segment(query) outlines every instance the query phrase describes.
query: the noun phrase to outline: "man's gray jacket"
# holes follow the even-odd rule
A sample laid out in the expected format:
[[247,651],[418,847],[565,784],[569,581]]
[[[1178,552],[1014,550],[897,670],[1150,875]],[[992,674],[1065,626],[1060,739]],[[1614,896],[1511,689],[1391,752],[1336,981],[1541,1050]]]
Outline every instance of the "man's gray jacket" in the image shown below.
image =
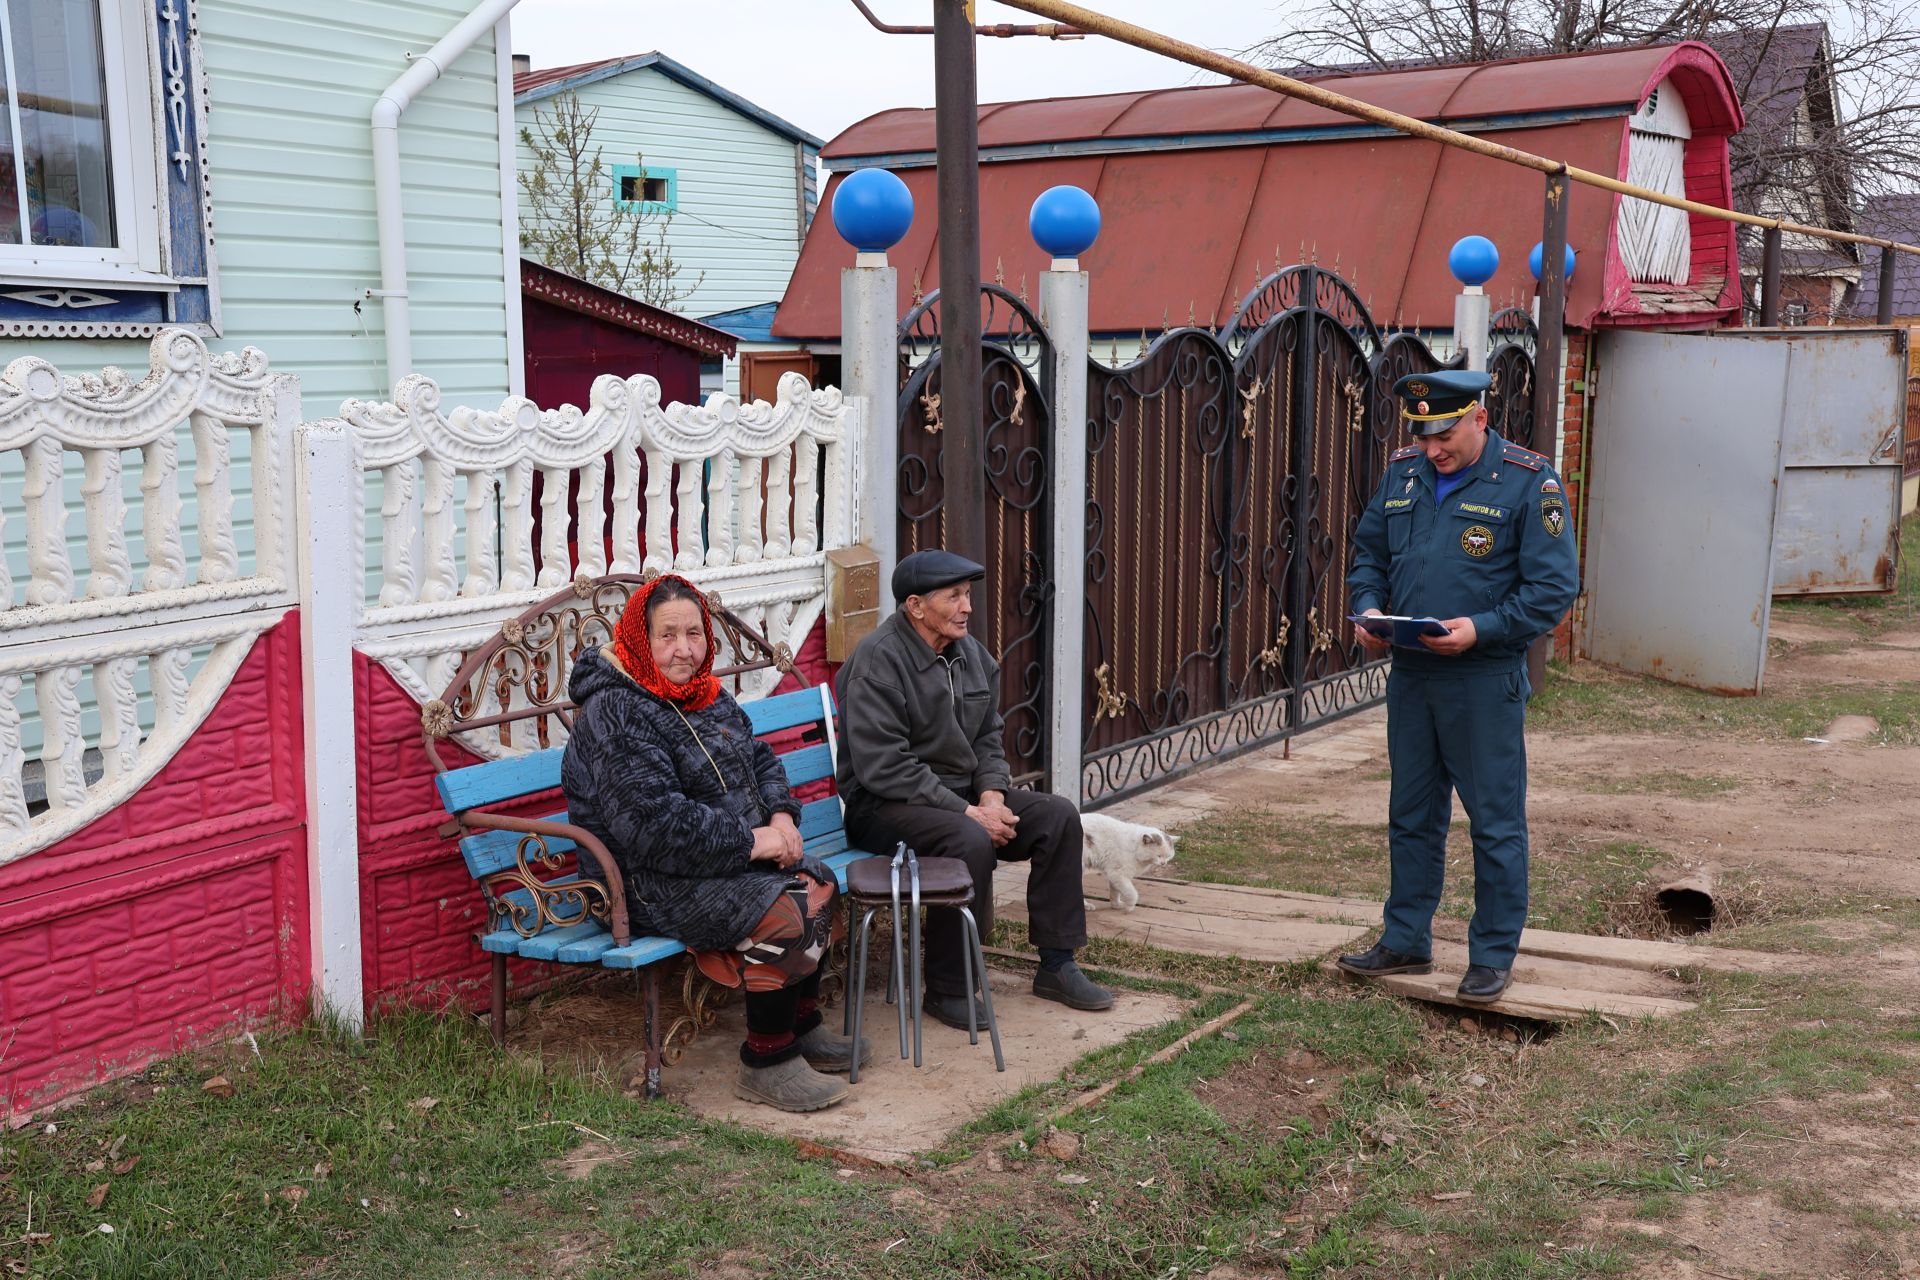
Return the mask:
[[841,795],[850,812],[885,802],[903,802],[962,812],[983,791],[1008,789],[1009,773],[1002,746],[1003,720],[998,707],[998,665],[983,646],[969,634],[937,653],[912,627],[904,612],[895,612],[859,643],[837,675],[836,688],[844,737],[836,778]]

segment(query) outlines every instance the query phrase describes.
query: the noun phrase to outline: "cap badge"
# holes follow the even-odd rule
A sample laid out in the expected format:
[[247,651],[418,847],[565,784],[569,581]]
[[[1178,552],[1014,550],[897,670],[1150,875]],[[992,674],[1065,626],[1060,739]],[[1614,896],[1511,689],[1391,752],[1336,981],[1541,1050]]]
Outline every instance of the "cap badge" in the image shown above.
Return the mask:
[[1418,413],[1425,414],[1429,412],[1429,403],[1425,400],[1419,400],[1415,409]]
[[1414,397],[1426,397],[1429,393],[1429,386],[1423,381],[1413,381],[1406,384],[1406,391]]

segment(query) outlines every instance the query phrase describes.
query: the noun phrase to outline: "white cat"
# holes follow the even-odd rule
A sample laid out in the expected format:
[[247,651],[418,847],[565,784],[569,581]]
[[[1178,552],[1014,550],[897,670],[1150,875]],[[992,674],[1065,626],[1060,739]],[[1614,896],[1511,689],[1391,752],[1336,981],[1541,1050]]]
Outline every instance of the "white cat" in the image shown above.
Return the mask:
[[1130,913],[1137,905],[1140,896],[1132,878],[1170,862],[1175,856],[1176,839],[1157,829],[1098,814],[1083,814],[1083,870],[1102,872],[1108,881],[1113,905]]

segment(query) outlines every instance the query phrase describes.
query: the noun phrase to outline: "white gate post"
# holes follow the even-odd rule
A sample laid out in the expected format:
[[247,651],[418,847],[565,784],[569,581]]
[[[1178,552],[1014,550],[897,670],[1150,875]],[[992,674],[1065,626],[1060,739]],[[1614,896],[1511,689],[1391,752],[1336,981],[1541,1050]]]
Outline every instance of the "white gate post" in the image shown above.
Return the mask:
[[1089,355],[1089,278],[1074,258],[1054,258],[1048,271],[1041,273],[1038,294],[1040,320],[1048,336],[1053,361],[1052,538],[1051,578],[1054,586],[1050,652],[1050,770],[1052,791],[1080,805],[1083,791],[1083,685],[1086,577],[1087,445],[1087,374]]
[[1454,314],[1454,333],[1457,347],[1466,353],[1468,370],[1484,372],[1487,367],[1490,342],[1490,299],[1480,286],[1467,286],[1456,296]]
[[855,509],[857,513],[857,540],[872,549],[879,559],[880,609],[882,618],[892,611],[891,576],[897,559],[898,367],[896,328],[897,270],[889,265],[885,252],[858,252],[855,266],[842,271],[842,390],[865,403],[860,419],[861,437],[856,446]]
[[360,553],[362,493],[355,461],[355,447],[345,422],[330,420],[301,426],[297,440],[298,480],[296,495],[299,547],[311,959],[314,1003],[357,1032],[362,1027],[364,1010],[357,805],[353,641],[365,590]]

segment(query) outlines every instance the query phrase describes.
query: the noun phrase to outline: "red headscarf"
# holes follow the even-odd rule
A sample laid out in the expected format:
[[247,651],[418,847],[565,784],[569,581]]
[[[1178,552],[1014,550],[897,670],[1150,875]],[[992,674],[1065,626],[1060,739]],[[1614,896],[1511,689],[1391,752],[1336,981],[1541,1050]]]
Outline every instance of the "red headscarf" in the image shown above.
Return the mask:
[[[611,649],[614,657],[636,683],[648,692],[686,711],[698,711],[711,705],[721,693],[720,681],[713,674],[716,642],[704,593],[686,579],[669,573],[646,583],[631,597],[621,617]],[[668,583],[677,583],[689,589],[696,598],[708,644],[705,659],[691,678],[683,683],[672,682],[655,666],[647,625],[647,604],[656,590]]]

